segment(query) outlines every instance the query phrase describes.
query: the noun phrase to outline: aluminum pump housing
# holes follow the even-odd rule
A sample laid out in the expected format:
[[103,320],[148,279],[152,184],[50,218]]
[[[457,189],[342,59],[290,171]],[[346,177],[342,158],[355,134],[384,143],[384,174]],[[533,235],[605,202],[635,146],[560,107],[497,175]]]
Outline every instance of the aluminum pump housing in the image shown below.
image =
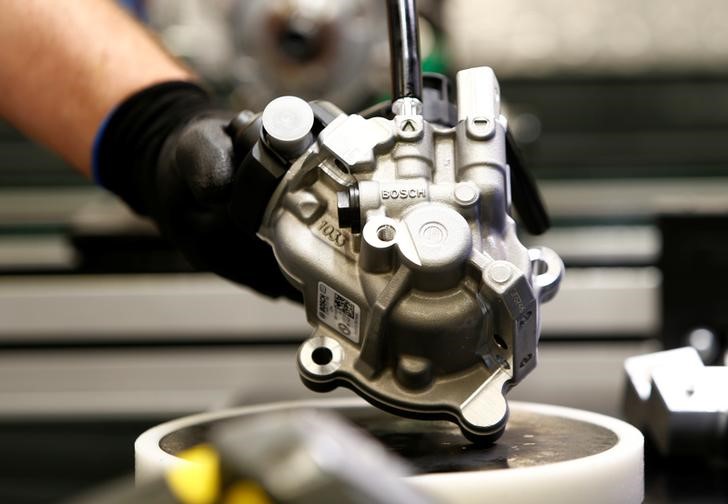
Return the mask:
[[555,252],[545,248],[528,249],[519,241],[511,211],[509,166],[506,161],[507,120],[500,112],[499,82],[489,67],[478,67],[457,73],[457,125],[448,128],[424,120],[420,101],[406,98],[395,102],[393,119],[345,114],[329,104],[316,104],[328,111],[331,120],[316,134],[311,132],[314,114],[309,103],[289,96],[272,101],[262,115],[261,140],[278,152],[296,153],[304,149],[281,178],[265,211],[258,234],[271,245],[284,275],[303,293],[306,315],[314,333],[298,350],[298,367],[304,384],[322,392],[341,385],[352,389],[373,404],[406,417],[454,420],[471,440],[495,440],[503,431],[509,414],[505,393],[536,367],[540,324],[540,305],[556,294],[565,267]]

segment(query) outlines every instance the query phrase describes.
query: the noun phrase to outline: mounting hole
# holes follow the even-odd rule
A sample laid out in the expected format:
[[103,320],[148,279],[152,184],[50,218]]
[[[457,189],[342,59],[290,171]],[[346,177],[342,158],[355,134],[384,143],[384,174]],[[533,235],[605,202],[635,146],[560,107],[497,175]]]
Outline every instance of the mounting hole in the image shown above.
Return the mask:
[[548,272],[549,267],[547,261],[540,259],[536,259],[532,261],[532,268],[536,275],[542,275]]
[[395,239],[396,232],[395,228],[390,225],[386,224],[381,226],[377,229],[377,236],[381,241],[385,242],[389,242]]
[[330,363],[333,359],[333,353],[328,347],[322,346],[314,349],[311,355],[313,362],[318,365],[324,366]]
[[304,342],[299,351],[298,358],[299,369],[306,375],[311,375],[319,378],[323,377],[327,378],[331,377],[341,368],[344,356],[344,352],[341,344],[331,337],[327,336],[314,336]]
[[495,333],[493,337],[497,346],[503,350],[508,350],[508,345],[505,341],[500,335],[496,334]]

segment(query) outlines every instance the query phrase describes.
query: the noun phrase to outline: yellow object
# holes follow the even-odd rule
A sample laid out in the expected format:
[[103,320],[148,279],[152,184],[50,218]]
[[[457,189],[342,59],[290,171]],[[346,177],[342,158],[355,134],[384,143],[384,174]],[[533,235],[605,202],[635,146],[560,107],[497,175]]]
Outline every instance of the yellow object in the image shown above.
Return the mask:
[[181,452],[178,456],[188,462],[178,467],[173,469],[166,476],[167,485],[175,496],[184,504],[214,504],[217,500],[220,493],[220,463],[218,455],[214,449],[209,445],[202,444]]
[[273,504],[262,488],[257,484],[251,481],[240,481],[231,485],[223,501],[224,504]]

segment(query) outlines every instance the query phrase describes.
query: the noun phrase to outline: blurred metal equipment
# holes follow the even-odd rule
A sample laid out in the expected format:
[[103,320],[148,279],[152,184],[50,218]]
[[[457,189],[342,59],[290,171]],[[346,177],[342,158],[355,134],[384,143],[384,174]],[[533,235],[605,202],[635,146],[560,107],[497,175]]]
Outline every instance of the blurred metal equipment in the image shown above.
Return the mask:
[[[516,184],[525,173],[510,149],[507,120],[500,113],[500,89],[492,69],[482,66],[457,73],[457,124],[447,124],[443,117],[430,118],[423,99],[415,5],[413,0],[389,1],[393,66],[392,119],[346,115],[331,105],[319,102],[309,104],[296,97],[280,97],[270,103],[258,119],[234,121],[238,146],[249,152],[239,171],[240,184],[256,183],[268,207],[262,216],[248,210],[249,200],[238,201],[237,216],[271,245],[283,272],[303,293],[308,321],[314,328],[313,335],[299,347],[298,366],[305,385],[322,392],[342,385],[353,389],[372,403],[403,415],[429,419],[446,417],[458,423],[466,436],[483,441],[496,439],[503,431],[509,414],[504,394],[536,367],[541,304],[556,295],[563,273],[563,263],[553,251],[544,247],[528,249],[520,243],[511,213],[511,188],[525,188],[513,202],[523,218],[536,214],[531,207],[542,209],[533,186]],[[446,84],[437,96],[449,104]]]
[[444,17],[453,57],[458,68],[481,64],[485,61],[496,69],[502,77],[565,76],[572,75],[661,73],[665,75],[697,71],[717,75],[724,74],[728,59],[728,39],[725,35],[728,6],[723,0],[696,0],[666,4],[660,0],[588,0],[577,2],[565,0],[515,0],[504,3],[497,0],[450,0],[444,4]]
[[690,346],[678,349],[631,357],[625,361],[627,383],[624,401],[624,411],[629,422],[648,433],[662,454],[666,456],[695,456],[703,458],[728,455],[728,368],[724,366],[704,366],[698,351]]
[[[725,287],[728,280],[728,211],[724,210],[715,212],[692,212],[688,214],[671,213],[662,216],[658,222],[662,237],[662,250],[660,265],[663,272],[662,295],[662,337],[666,348],[676,348],[689,345],[696,349],[706,364],[722,364],[724,355],[728,350],[728,292]],[[723,187],[723,199],[728,202],[728,187]],[[711,271],[709,275],[700,273]]]
[[332,413],[321,410],[302,409],[253,416],[216,427],[211,434],[211,441],[220,454],[222,470],[238,479],[242,477],[258,482],[277,503],[300,504],[334,502],[345,504],[392,504],[403,503],[422,504],[434,502],[409,486],[404,478],[412,472],[407,465],[363,432],[354,428]]
[[[222,465],[261,484],[279,502],[359,502],[364,495],[372,502],[420,502],[424,499],[443,503],[480,504],[484,499],[515,504],[532,504],[545,502],[619,504],[643,502],[643,437],[634,427],[613,418],[574,409],[537,404],[513,402],[512,419],[504,436],[494,445],[471,444],[462,437],[457,427],[447,421],[424,422],[397,417],[376,409],[358,399],[328,400],[269,403],[190,416],[161,424],[141,434],[135,443],[135,478],[141,487],[179,469],[189,468],[191,461],[184,456],[191,447],[210,442],[220,451]],[[381,447],[405,460],[406,466],[380,454]],[[348,425],[327,419],[333,413],[358,427],[354,433]],[[337,492],[332,498],[321,497],[329,490]],[[367,434],[382,445],[377,446],[361,434]],[[406,499],[406,491],[418,493]]]
[[351,0],[148,0],[147,5],[149,24],[160,32],[162,39],[172,52],[185,58],[209,80],[222,87],[233,89],[237,106],[259,110],[277,96],[292,94],[308,99],[327,99],[346,109],[359,106],[370,96],[386,88],[388,70],[385,9],[382,1]]
[[[322,409],[314,410],[304,404],[302,408],[272,409],[256,414],[221,417],[213,414],[219,421],[200,421],[190,430],[177,431],[155,438],[166,426],[160,426],[141,436],[136,443],[137,472],[135,487],[128,482],[91,492],[73,500],[73,504],[162,504],[166,503],[193,504],[237,503],[248,504],[311,504],[326,503],[349,504],[433,504],[438,501],[413,487],[405,478],[412,474],[412,468],[403,460],[387,450],[373,438],[333,413]],[[175,463],[160,473],[158,462],[173,452]]]

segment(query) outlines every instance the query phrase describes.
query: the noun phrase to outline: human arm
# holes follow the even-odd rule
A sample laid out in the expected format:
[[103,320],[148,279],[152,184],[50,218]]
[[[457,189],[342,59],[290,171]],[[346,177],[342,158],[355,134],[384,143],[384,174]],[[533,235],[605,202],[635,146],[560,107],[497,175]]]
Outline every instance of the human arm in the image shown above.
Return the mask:
[[[236,164],[226,126],[234,113],[216,110],[204,89],[190,82],[195,76],[165,52],[149,33],[110,0],[76,0],[65,2],[46,0],[0,0],[0,115],[40,143],[56,151],[79,170],[94,177],[96,181],[119,196],[137,212],[154,220],[165,237],[181,250],[195,268],[209,270],[271,296],[300,297],[280,273],[269,247],[255,236],[255,230],[235,227],[228,211]],[[238,194],[257,190],[253,186],[244,188]]]
[[51,0],[0,0],[0,115],[33,139],[49,147],[86,175],[90,175],[93,142],[102,121],[123,100],[134,93],[156,83],[174,80],[193,80],[192,73],[163,50],[152,36],[112,0],[78,0],[58,2]]

